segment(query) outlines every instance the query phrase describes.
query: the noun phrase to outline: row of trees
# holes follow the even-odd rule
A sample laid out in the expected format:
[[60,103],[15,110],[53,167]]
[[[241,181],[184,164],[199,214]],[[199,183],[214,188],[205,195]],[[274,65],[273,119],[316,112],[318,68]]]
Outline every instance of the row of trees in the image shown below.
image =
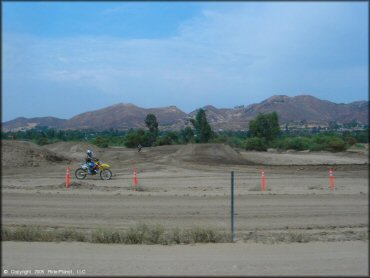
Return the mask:
[[202,143],[212,142],[217,143],[225,143],[235,147],[243,148],[249,150],[265,151],[269,148],[304,150],[311,150],[316,151],[320,150],[341,151],[358,142],[364,143],[368,143],[368,131],[346,132],[339,134],[332,133],[316,134],[307,134],[303,136],[298,136],[285,133],[280,130],[278,115],[274,112],[269,114],[261,114],[249,122],[249,132],[236,131],[214,132],[207,120],[205,109],[199,109],[195,118],[190,120],[190,125],[179,131],[173,131],[163,132],[159,131],[159,124],[155,114],[148,114],[145,119],[145,125],[147,129],[132,129],[127,132],[110,129],[109,131],[99,132],[88,130],[81,131],[77,130],[57,130],[40,127],[25,131],[2,133],[2,139],[31,140],[40,145],[52,143],[59,141],[88,141],[100,147],[117,146],[125,146],[131,148],[136,148],[139,144],[145,147],[175,144]]
[[160,134],[158,127],[159,125],[156,116],[153,114],[148,114],[145,119],[145,124],[148,130],[140,129],[135,130],[131,129],[126,136],[124,144],[128,147],[132,148],[138,146],[139,144],[145,147],[152,146],[176,144],[197,143],[206,143],[210,141],[215,135],[210,126],[207,120],[205,110],[199,109],[195,118],[190,120],[193,128],[189,126],[185,128],[179,132],[170,131],[163,134]]
[[[269,148],[272,148],[285,150],[290,149],[302,151],[302,150],[319,151],[325,150],[333,152],[344,151],[349,147],[357,143],[358,139],[352,136],[350,132],[345,132],[340,135],[330,132],[322,134],[318,134],[302,136],[294,136],[287,134],[281,134],[277,113],[275,112],[268,114],[261,114],[251,121],[249,125],[251,137],[245,140],[245,149],[250,150],[265,151]],[[364,141],[368,142],[368,139],[362,138]],[[368,131],[365,132],[368,136]]]

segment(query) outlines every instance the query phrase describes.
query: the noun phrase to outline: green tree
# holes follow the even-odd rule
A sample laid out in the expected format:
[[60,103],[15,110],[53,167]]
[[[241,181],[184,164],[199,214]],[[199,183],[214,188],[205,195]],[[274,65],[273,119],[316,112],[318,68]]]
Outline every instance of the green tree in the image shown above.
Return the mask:
[[185,143],[187,143],[191,142],[194,138],[194,133],[191,127],[186,127],[185,129],[181,130],[180,135],[181,141]]
[[158,137],[159,132],[158,127],[158,122],[156,116],[153,114],[148,114],[145,119],[145,123],[146,125],[149,130],[150,136],[150,145],[151,145],[155,142]]
[[260,114],[254,119],[250,121],[249,125],[249,129],[251,137],[265,138],[268,142],[270,142],[277,138],[280,133],[280,128],[278,118],[278,116],[276,112],[271,112],[273,113],[265,114]]
[[45,145],[49,143],[47,138],[43,136],[41,136],[36,139],[36,144],[41,145]]
[[280,149],[289,150],[287,149],[292,149],[300,151],[304,150],[308,150],[312,144],[312,140],[308,137],[294,136],[295,137],[291,137],[281,138],[273,143],[273,147]]
[[61,140],[65,141],[67,140],[66,136],[66,132],[63,130],[59,130],[57,133],[57,138]]
[[99,136],[97,137],[96,138],[92,140],[92,143],[101,148],[107,148],[108,146],[108,138],[103,137]]
[[213,134],[213,132],[207,120],[206,114],[204,109],[199,109],[198,111],[195,119],[190,119],[190,121],[194,127],[195,129],[195,134],[197,137],[196,141],[200,143],[207,143],[212,138]]
[[147,147],[151,145],[149,132],[142,129],[137,129],[139,130],[130,130],[126,135],[124,138],[124,145],[129,148],[135,148],[140,144],[145,147]]
[[53,139],[56,135],[56,133],[54,129],[48,129],[46,133],[48,139]]
[[329,128],[328,126],[329,130],[337,130],[339,127],[338,123],[335,121],[330,121],[329,124]]
[[252,137],[245,140],[245,149],[248,150],[265,151],[267,150],[267,143],[265,138]]
[[157,139],[155,145],[159,146],[164,145],[170,145],[178,143],[179,137],[176,132],[171,131],[166,133]]
[[350,132],[349,131],[345,131],[342,136],[344,138],[341,138],[345,141],[347,145],[352,146],[356,144],[357,142],[356,138],[352,136]]

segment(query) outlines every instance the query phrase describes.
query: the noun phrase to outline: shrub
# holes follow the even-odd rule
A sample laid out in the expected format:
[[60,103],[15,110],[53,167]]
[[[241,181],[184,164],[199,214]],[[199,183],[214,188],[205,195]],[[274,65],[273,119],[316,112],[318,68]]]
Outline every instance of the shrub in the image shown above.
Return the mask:
[[57,240],[62,241],[78,241],[82,242],[86,241],[85,235],[80,232],[79,232],[72,228],[67,228],[67,229],[56,232],[55,236]]
[[142,130],[144,129],[139,129],[137,130],[131,130],[124,138],[124,145],[129,148],[135,148],[140,144],[145,147],[151,146],[151,141],[150,143],[151,138],[149,132]]
[[166,239],[164,235],[165,235],[163,226],[160,225],[150,226],[140,223],[142,224],[135,225],[134,227],[130,227],[128,231],[125,234],[125,236],[124,243],[129,244],[160,244],[167,243]]
[[123,243],[125,238],[122,233],[118,232],[119,231],[114,231],[106,229],[102,229],[100,228],[92,233],[91,242],[96,243]]
[[183,242],[182,240],[181,233],[180,229],[177,226],[176,228],[172,230],[172,235],[171,237],[173,242],[177,244],[179,244]]
[[311,142],[309,138],[303,137],[290,137],[292,138],[287,138],[281,139],[275,142],[274,145],[276,148],[281,149],[288,150],[286,149],[291,149],[299,151],[305,150],[309,149],[310,143]]
[[328,151],[337,152],[343,151],[347,149],[346,143],[345,143],[343,139],[338,138],[334,138],[328,142],[327,149]]
[[232,137],[227,137],[227,136],[223,134],[219,134],[215,133],[214,137],[210,140],[210,143],[227,143],[229,139],[230,140],[235,138]]
[[245,149],[248,150],[265,151],[267,150],[268,146],[267,141],[263,138],[254,137],[246,139],[245,144]]
[[101,148],[107,148],[108,146],[108,140],[109,142],[108,138],[104,138],[104,137],[99,136],[97,137],[93,140],[92,141],[93,144]]
[[196,243],[197,242],[207,243],[212,242],[216,242],[216,234],[214,230],[210,228],[194,227],[190,230],[190,233],[192,242]]
[[2,228],[2,241],[11,241],[9,240],[16,241],[47,241],[47,242],[55,240],[55,239],[51,233],[42,230],[38,227],[34,226],[26,226],[24,227],[19,227],[13,230],[5,228]]
[[347,145],[343,139],[337,136],[333,135],[317,135],[312,138],[312,147],[315,147],[316,149],[329,151],[333,152],[337,152],[346,150],[347,149]]
[[162,136],[158,138],[157,139],[154,145],[159,146],[166,145],[170,145],[178,143],[179,139],[179,136],[174,132],[168,132]]
[[227,143],[232,147],[239,148],[243,148],[245,145],[245,143],[243,139],[236,137],[230,137],[229,139],[228,137]]
[[310,143],[309,150],[312,151],[321,151],[325,149],[325,146],[321,144],[316,143],[312,142],[314,143]]
[[344,139],[347,145],[348,144],[350,146],[352,146],[356,144],[357,142],[357,140],[353,137],[345,137]]
[[[316,135],[312,137],[301,137],[303,136],[295,137],[287,137],[276,140],[272,144],[272,146],[279,149],[285,150],[289,149],[293,149],[299,151],[305,150],[316,151],[324,151],[322,150],[333,152],[343,151],[347,149],[348,145],[345,140],[338,136],[339,135]],[[349,140],[348,138],[349,142],[353,142],[353,138]]]
[[43,145],[49,144],[49,142],[47,138],[45,137],[39,137],[37,138],[35,143],[42,146]]

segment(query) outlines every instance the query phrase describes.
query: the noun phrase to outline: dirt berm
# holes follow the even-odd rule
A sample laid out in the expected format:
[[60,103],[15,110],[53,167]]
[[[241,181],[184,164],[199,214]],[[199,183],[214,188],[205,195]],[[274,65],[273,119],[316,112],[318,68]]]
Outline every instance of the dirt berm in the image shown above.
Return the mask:
[[68,157],[54,152],[39,146],[31,142],[23,141],[19,141],[1,140],[2,148],[2,167],[6,168],[15,167],[38,166],[42,163],[44,163],[68,161],[70,159]]
[[60,142],[43,146],[39,146],[31,142],[25,141],[18,141],[2,140],[2,167],[6,168],[17,167],[36,167],[42,164],[56,164],[66,162],[79,162],[83,161],[86,155],[86,150],[89,149],[94,152],[94,156],[106,162],[113,162],[116,167],[124,167],[133,163],[148,163],[172,165],[177,162],[189,164],[216,165],[220,164],[229,165],[320,165],[326,164],[330,165],[349,164],[355,165],[360,164],[368,164],[368,156],[362,153],[344,152],[339,153],[317,152],[285,152],[277,153],[236,150],[225,144],[197,144],[160,146],[144,148],[140,153],[135,149],[123,148],[100,148],[86,142]]
[[142,153],[138,153],[136,149],[120,148],[117,149],[113,148],[102,149],[93,145],[83,142],[59,142],[53,144],[45,145],[44,148],[45,148],[59,154],[63,154],[74,160],[83,160],[86,155],[86,150],[89,149],[93,151],[95,156],[102,159],[115,160],[122,162],[128,160],[133,160],[140,161],[143,159],[146,161],[154,161],[159,159],[163,159],[170,163],[167,159],[169,154],[172,159],[188,162],[196,163],[223,164],[253,164],[244,158],[240,153],[229,146],[224,144],[194,144],[171,146],[160,146],[143,149]]
[[249,160],[245,159],[240,153],[232,148],[228,145],[224,144],[189,144],[180,147],[173,155],[176,158],[183,161],[196,163],[202,162],[210,164],[253,164]]
[[100,157],[101,153],[101,149],[98,147],[88,143],[84,142],[56,142],[58,143],[49,144],[44,146],[44,148],[59,154],[64,154],[70,158],[71,159],[79,161],[84,159],[86,156],[86,150],[90,149],[94,154],[94,156],[99,157]]

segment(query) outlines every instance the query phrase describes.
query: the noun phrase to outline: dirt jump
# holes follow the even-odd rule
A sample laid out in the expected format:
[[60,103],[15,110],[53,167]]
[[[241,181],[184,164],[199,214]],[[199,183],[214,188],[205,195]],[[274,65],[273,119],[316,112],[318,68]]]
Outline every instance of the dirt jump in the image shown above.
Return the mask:
[[[175,145],[144,148],[140,153],[135,149],[113,147],[99,148],[85,142],[62,142],[41,146],[28,142],[2,140],[2,228],[15,229],[19,227],[36,226],[47,231],[54,230],[72,229],[87,234],[102,228],[114,231],[126,231],[136,224],[161,225],[165,230],[176,229],[189,229],[195,226],[210,227],[215,231],[228,233],[230,229],[230,171],[235,172],[235,215],[236,243],[229,243],[159,246],[110,245],[75,242],[64,243],[26,242],[3,241],[3,275],[5,270],[49,268],[60,269],[73,269],[75,275],[81,267],[89,275],[309,275],[367,275],[368,217],[368,149],[338,153],[318,152],[279,152],[273,149],[266,152],[248,152],[223,144]],[[97,176],[88,176],[83,182],[74,178],[74,172],[83,162],[87,148],[92,150],[95,156],[111,165],[113,176],[111,180],[102,180]],[[71,184],[69,188],[65,187],[67,165],[71,168]],[[265,172],[266,190],[261,189],[261,170]],[[328,172],[332,168],[335,185],[332,189]],[[108,259],[100,261],[90,255],[96,252]],[[138,186],[134,187],[133,181],[135,168],[137,172]],[[63,263],[57,262],[63,257],[70,257]],[[130,264],[115,259],[118,255]],[[279,259],[285,251],[286,257]]]

